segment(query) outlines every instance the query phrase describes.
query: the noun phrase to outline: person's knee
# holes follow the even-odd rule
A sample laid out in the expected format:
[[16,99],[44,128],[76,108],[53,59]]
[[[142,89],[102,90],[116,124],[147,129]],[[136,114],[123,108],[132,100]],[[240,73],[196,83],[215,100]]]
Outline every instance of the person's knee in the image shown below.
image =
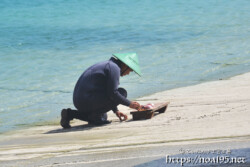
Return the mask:
[[119,93],[123,96],[126,97],[127,97],[127,91],[123,88],[118,88]]

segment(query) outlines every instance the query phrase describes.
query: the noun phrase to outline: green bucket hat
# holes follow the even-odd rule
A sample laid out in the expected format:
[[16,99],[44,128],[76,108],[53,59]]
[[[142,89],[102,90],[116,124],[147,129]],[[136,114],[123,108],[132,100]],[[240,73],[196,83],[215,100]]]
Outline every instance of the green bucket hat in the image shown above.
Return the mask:
[[118,54],[114,54],[112,55],[121,61],[129,67],[140,76],[141,76],[141,72],[139,64],[138,57],[136,53],[116,53]]

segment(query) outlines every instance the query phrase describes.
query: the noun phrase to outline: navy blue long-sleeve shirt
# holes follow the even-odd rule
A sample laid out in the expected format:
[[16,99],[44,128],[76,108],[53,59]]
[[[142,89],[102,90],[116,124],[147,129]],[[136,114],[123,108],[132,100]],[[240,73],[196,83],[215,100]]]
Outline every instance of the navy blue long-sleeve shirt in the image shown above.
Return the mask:
[[[96,64],[88,68],[80,77],[75,87],[73,95],[73,100],[75,107],[84,105],[88,106],[90,104],[98,105],[95,101],[91,101],[89,97],[102,94],[102,95],[106,95],[103,97],[109,98],[109,99],[117,104],[121,104],[127,106],[129,106],[131,102],[126,98],[119,93],[118,89],[120,74],[120,70],[121,70],[118,64],[118,62],[115,58],[111,58],[110,60],[99,63]],[[115,108],[113,110],[115,112],[119,109]]]

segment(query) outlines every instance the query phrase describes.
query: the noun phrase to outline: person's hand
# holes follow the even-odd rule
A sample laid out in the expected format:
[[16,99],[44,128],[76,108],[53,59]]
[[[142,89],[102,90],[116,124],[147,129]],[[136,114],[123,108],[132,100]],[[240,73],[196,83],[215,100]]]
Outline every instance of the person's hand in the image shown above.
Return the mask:
[[121,121],[126,121],[127,119],[127,115],[122,113],[123,112],[118,111],[117,110],[116,115],[120,120]]
[[134,109],[139,110],[141,106],[138,102],[132,101],[129,107]]

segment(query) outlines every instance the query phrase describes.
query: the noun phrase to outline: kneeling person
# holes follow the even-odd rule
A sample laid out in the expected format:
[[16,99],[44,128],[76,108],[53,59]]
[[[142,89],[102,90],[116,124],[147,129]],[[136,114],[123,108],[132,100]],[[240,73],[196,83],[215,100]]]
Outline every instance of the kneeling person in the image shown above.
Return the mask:
[[140,104],[138,102],[127,100],[127,91],[123,88],[118,88],[120,76],[124,76],[129,75],[131,71],[136,72],[140,77],[141,73],[140,68],[138,62],[138,58],[136,53],[127,53],[125,54],[115,54],[107,61],[101,62],[94,65],[90,67],[81,75],[76,84],[74,89],[73,98],[73,103],[77,110],[67,109],[63,109],[61,113],[61,119],[60,123],[63,128],[70,128],[70,121],[74,119],[74,118],[86,121],[90,124],[101,125],[111,123],[107,119],[107,112],[111,110],[115,113],[118,118],[122,121],[127,119],[127,115],[119,111],[117,107],[120,104],[127,106],[131,108],[136,109],[140,108]]

